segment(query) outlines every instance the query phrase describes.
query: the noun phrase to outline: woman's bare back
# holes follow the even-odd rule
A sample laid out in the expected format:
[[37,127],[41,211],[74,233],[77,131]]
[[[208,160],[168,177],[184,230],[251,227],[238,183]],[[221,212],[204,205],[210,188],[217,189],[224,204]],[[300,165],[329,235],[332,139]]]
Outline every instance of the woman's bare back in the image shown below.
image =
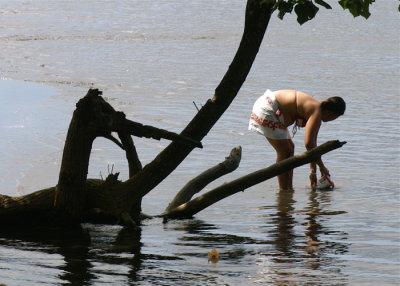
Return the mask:
[[298,91],[294,90],[279,90],[274,92],[276,98],[279,104],[280,111],[283,113],[284,117],[285,125],[288,126],[292,125],[297,119],[301,118],[307,121],[310,116],[318,110],[321,102],[310,95],[303,92]]

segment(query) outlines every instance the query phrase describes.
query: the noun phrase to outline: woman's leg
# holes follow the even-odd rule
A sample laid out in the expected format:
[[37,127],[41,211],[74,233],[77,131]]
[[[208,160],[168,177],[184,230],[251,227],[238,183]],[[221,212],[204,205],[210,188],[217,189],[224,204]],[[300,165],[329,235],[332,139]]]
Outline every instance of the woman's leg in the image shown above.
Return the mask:
[[[294,155],[294,144],[292,140],[290,139],[273,139],[267,138],[267,139],[272,146],[273,146],[277,153],[277,162],[281,161],[290,157]],[[290,171],[277,176],[280,189],[282,190],[286,190],[293,189],[293,170]]]

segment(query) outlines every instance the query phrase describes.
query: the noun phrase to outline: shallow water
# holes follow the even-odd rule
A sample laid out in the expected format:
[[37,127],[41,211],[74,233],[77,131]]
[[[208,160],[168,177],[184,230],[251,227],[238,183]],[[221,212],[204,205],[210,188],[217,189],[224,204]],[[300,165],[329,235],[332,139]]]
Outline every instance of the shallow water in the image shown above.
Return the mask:
[[[347,141],[346,145],[323,157],[338,188],[328,192],[312,192],[307,187],[308,167],[295,169],[295,194],[278,193],[276,180],[270,180],[224,200],[201,212],[192,220],[174,221],[164,224],[158,218],[145,221],[140,234],[129,233],[116,226],[84,224],[85,233],[61,234],[43,238],[40,231],[15,234],[0,238],[0,282],[9,285],[370,285],[396,285],[400,275],[399,191],[400,187],[399,70],[400,64],[397,1],[388,0],[374,3],[370,20],[354,19],[335,5],[332,11],[321,10],[316,19],[300,27],[292,14],[281,21],[275,17],[271,20],[264,43],[248,78],[235,101],[203,142],[204,149],[194,151],[176,171],[145,198],[142,209],[149,214],[160,214],[178,190],[195,175],[223,160],[234,146],[242,145],[243,155],[240,169],[211,185],[207,189],[274,163],[275,153],[261,137],[247,131],[248,115],[254,100],[266,89],[294,88],[308,92],[321,99],[333,95],[343,96],[349,106],[344,117],[322,126],[318,142],[336,139]],[[10,195],[20,195],[56,184],[65,134],[76,101],[92,86],[102,89],[107,100],[133,120],[178,132],[182,130],[196,112],[193,100],[199,106],[209,98],[225,72],[236,50],[243,27],[244,1],[133,1],[0,1],[0,113],[3,119],[0,125],[0,193]],[[128,176],[123,153],[106,140],[95,141],[89,175],[98,178],[107,174],[108,165],[121,172],[122,180]],[[169,143],[165,140],[134,139],[144,165]],[[214,248],[221,254],[217,264],[208,263],[207,253]],[[299,153],[303,151],[302,130],[294,138]]]

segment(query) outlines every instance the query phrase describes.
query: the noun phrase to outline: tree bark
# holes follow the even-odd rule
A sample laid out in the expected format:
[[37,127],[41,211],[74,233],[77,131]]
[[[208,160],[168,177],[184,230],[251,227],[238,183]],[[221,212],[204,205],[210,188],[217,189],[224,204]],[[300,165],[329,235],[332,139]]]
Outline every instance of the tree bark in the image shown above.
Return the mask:
[[213,190],[186,203],[179,206],[163,215],[166,218],[186,218],[191,217],[207,207],[223,199],[240,191],[243,191],[248,188],[292,169],[308,163],[316,161],[322,155],[328,152],[343,146],[346,142],[341,142],[336,140],[327,142],[311,150],[299,155],[294,156],[285,160],[279,162],[267,168],[263,169],[257,171],[220,186]]
[[0,221],[4,221],[8,218],[19,215],[40,212],[44,212],[52,210],[54,203],[55,191],[55,187],[44,189],[24,196],[16,197],[12,197],[4,195],[0,195],[0,217],[2,218]]
[[56,192],[54,204],[56,210],[61,213],[71,216],[73,218],[78,218],[83,211],[86,195],[85,184],[86,184],[90,155],[93,142],[97,135],[94,128],[90,123],[97,121],[102,114],[93,107],[97,106],[90,101],[97,101],[100,92],[97,90],[89,90],[88,94],[77,103],[77,107],[73,114],[69,127],[65,144],[63,154],[58,183],[56,187]]
[[139,159],[139,157],[137,153],[136,148],[130,135],[126,133],[120,133],[118,134],[124,149],[125,149],[126,156],[128,163],[129,173],[129,177],[133,177],[136,174],[142,170],[142,165]]

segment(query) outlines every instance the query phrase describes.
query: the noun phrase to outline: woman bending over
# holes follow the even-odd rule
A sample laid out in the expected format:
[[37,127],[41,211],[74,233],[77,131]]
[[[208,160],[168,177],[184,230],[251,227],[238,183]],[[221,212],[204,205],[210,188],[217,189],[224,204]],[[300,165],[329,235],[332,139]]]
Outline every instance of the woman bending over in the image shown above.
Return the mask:
[[[288,131],[288,127],[294,124],[293,133],[300,127],[305,127],[304,143],[307,151],[317,146],[317,136],[322,122],[326,122],[334,120],[344,114],[346,106],[344,100],[340,97],[331,97],[323,101],[319,101],[310,95],[296,90],[281,90],[275,91],[267,90],[262,96],[258,98],[254,104],[249,124],[249,129],[258,133],[266,137],[269,142],[274,148],[277,154],[277,162],[281,161],[294,155],[294,144]],[[317,185],[316,166],[318,166],[322,176],[329,175],[329,171],[324,164],[321,159],[314,162],[310,163],[310,183],[313,188]],[[283,174],[278,175],[279,186],[281,190],[293,190],[293,170]]]

